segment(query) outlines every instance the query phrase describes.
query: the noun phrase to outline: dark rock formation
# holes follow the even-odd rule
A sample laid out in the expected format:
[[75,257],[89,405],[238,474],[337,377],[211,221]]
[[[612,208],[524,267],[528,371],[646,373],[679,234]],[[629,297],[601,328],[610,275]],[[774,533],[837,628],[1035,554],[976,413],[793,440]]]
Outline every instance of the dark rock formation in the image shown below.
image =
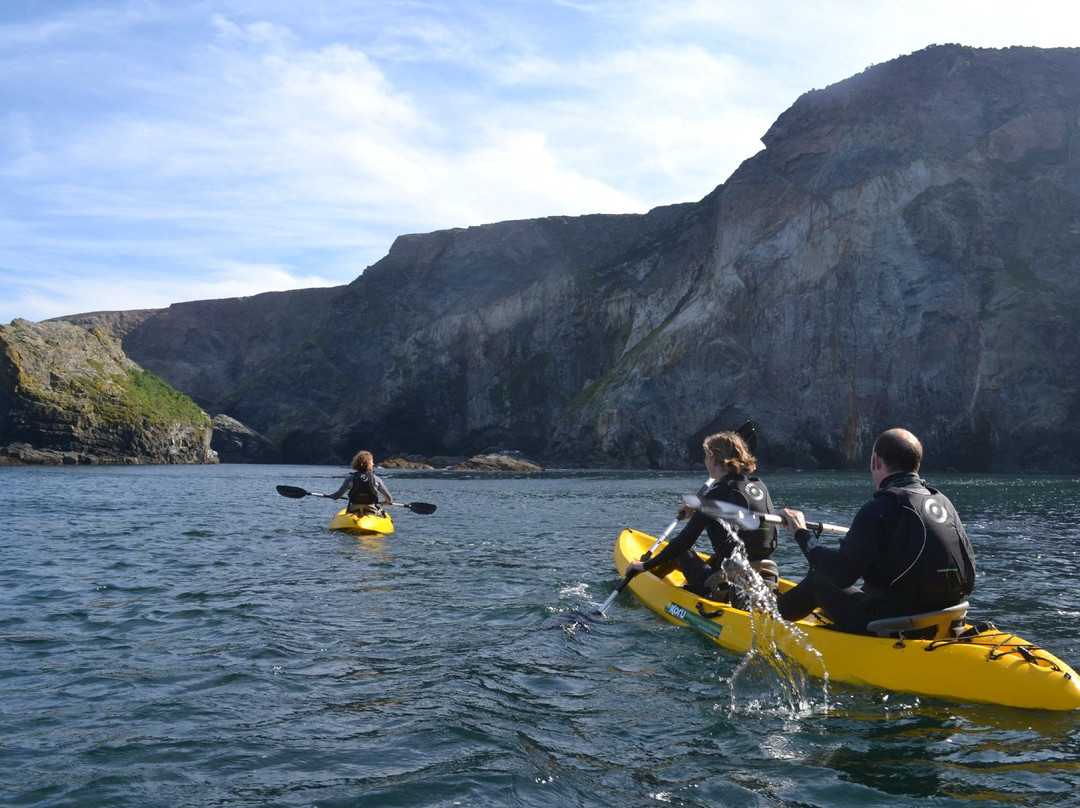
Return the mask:
[[929,465],[962,469],[1076,471],[1080,460],[1080,50],[981,50],[949,45],[926,49],[799,98],[764,135],[765,147],[704,200],[635,216],[552,218],[400,237],[387,256],[347,287],[176,306],[157,312],[106,315],[129,355],[214,411],[227,413],[274,440],[288,462],[342,462],[361,444],[377,454],[467,455],[510,444],[550,465],[683,467],[699,459],[701,436],[752,417],[759,425],[763,463],[807,467],[864,467],[875,434],[888,426],[907,426],[925,439]]
[[396,456],[383,460],[377,464],[377,468],[388,469],[421,470],[432,470],[436,467],[425,459],[412,456],[406,457]]
[[[317,340],[330,303],[341,294],[343,288],[315,289],[263,294],[250,297],[173,304],[167,309],[126,312],[97,312],[60,318],[65,321],[88,328],[100,328],[122,342],[126,354],[145,368],[161,376],[213,414],[234,414],[213,406],[250,380],[272,370],[290,352],[309,339]],[[265,434],[271,431],[258,424],[253,424],[258,431]]]
[[280,461],[280,453],[276,445],[260,434],[252,430],[229,416],[219,414],[213,418],[213,432],[211,447],[217,454],[221,462],[230,463],[272,463]]
[[486,454],[475,456],[454,465],[451,470],[488,471],[543,472],[543,466],[519,457],[501,454]]
[[123,353],[118,343],[99,329],[86,329],[59,322],[39,323],[17,320],[0,328],[0,463],[216,463],[216,456],[210,448],[211,428],[210,418],[190,400],[132,362]]

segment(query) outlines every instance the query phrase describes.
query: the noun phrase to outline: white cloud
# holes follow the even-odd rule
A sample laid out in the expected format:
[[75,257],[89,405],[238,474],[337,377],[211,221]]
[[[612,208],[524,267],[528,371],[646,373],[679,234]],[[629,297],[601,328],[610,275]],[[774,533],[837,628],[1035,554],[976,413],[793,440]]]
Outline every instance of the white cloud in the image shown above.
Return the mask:
[[984,46],[1065,44],[1080,18],[1073,4],[911,0],[867,4],[850,0],[740,2],[660,0],[493,4],[469,0],[450,5],[384,0],[363,3],[212,0],[180,5],[156,0],[111,4],[74,0],[59,7],[34,3],[0,18],[0,42],[9,53],[0,73],[0,318],[52,316],[77,310],[152,306],[201,297],[348,281],[384,254],[397,234],[534,216],[634,211],[703,197],[761,147],[760,138],[780,113],[802,93],[938,41]]
[[273,291],[337,285],[337,281],[296,272],[285,266],[225,262],[194,282],[182,276],[149,275],[137,284],[111,274],[105,266],[100,273],[69,275],[44,274],[35,278],[33,283],[7,278],[0,271],[0,281],[15,297],[4,306],[15,313],[0,319],[3,324],[17,317],[33,320],[43,320],[64,314],[165,307],[180,301],[242,297]]

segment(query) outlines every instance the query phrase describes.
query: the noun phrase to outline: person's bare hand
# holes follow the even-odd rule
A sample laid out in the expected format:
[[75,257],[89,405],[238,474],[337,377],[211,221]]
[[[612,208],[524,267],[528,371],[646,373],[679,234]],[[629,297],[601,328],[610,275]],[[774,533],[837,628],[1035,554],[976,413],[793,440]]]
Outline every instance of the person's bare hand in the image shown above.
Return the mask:
[[806,523],[804,514],[798,510],[786,508],[780,510],[779,515],[788,531],[793,534],[799,530],[803,530],[808,529]]

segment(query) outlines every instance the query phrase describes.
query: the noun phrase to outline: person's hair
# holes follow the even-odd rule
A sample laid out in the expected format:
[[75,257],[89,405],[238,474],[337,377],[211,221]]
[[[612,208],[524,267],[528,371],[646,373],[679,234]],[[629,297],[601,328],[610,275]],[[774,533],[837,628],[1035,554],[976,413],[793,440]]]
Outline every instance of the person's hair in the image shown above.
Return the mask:
[[370,451],[361,450],[352,458],[351,466],[354,470],[361,471],[370,471],[373,467],[373,457]]
[[875,442],[873,450],[881,459],[887,468],[895,472],[917,472],[920,468],[923,455],[923,448],[921,443],[915,435],[906,429],[895,428],[883,432]]
[[703,443],[703,448],[707,456],[711,456],[715,461],[723,466],[727,472],[733,474],[752,473],[757,469],[756,461],[742,438],[735,433],[725,431],[708,436]]

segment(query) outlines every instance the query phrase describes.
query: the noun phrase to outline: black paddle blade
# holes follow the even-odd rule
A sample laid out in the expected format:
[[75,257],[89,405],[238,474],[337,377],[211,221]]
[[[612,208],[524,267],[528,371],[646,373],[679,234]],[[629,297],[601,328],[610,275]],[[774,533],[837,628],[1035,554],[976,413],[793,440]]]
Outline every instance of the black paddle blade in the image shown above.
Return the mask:
[[743,439],[751,453],[755,453],[758,445],[758,438],[755,425],[753,421],[747,419],[734,433]]
[[420,502],[413,502],[415,503],[410,503],[405,506],[414,512],[420,514],[431,514],[435,512],[437,508],[435,504]]
[[309,495],[309,492],[304,489],[297,487],[282,485],[278,485],[276,488],[278,493],[283,496],[296,499],[302,498]]

